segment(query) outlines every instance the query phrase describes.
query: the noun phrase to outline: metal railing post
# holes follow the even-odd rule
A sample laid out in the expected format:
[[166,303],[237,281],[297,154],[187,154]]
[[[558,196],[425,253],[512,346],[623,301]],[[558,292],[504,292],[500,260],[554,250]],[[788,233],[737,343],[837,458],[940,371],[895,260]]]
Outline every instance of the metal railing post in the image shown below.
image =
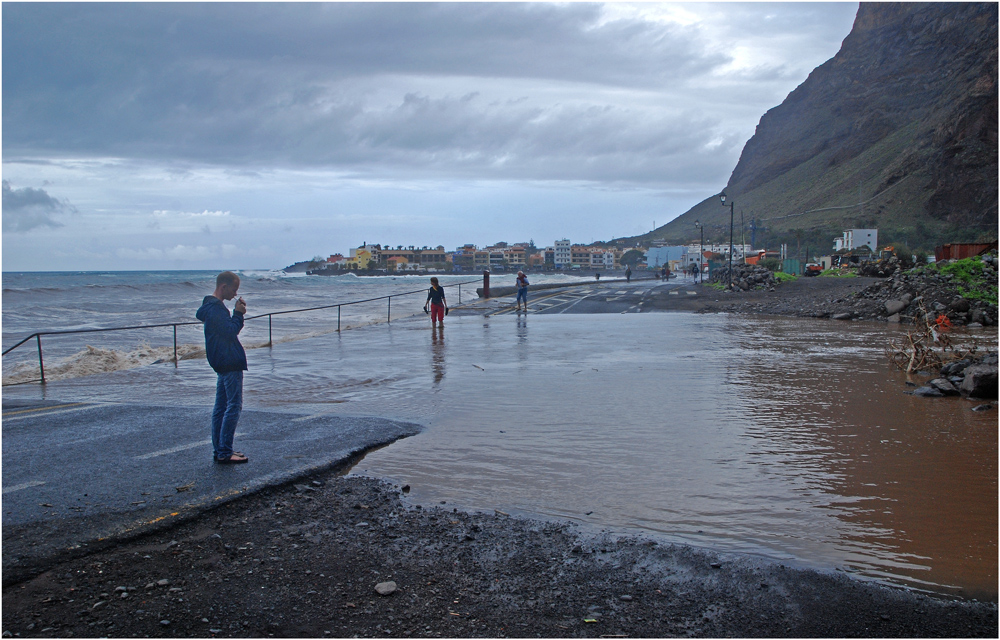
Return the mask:
[[[169,327],[173,328],[174,357],[175,367],[179,367],[179,358],[177,336],[177,327],[188,325],[201,325],[201,322],[170,322],[159,324],[127,326],[74,330],[38,332],[29,335],[7,349],[3,350],[2,355],[6,355],[15,349],[30,342],[32,336],[36,339],[41,384],[45,382],[43,351],[41,343],[41,336],[99,333],[113,331],[144,330]],[[273,315],[304,312],[337,307],[337,332],[342,332],[342,306],[375,302],[383,298],[387,299],[387,322],[391,322],[391,295],[355,301],[307,308],[265,313],[258,316],[251,316],[245,319],[251,320],[268,316],[268,346],[273,347]],[[489,271],[484,271],[484,295],[488,297]],[[426,291],[424,289],[397,294],[402,296],[422,294]],[[461,304],[461,284],[475,284],[476,280],[463,283],[456,283],[459,287],[459,304]]]
[[41,342],[40,338],[40,334],[36,335],[38,355],[39,359],[41,382],[43,385],[45,382],[44,369],[43,362]]

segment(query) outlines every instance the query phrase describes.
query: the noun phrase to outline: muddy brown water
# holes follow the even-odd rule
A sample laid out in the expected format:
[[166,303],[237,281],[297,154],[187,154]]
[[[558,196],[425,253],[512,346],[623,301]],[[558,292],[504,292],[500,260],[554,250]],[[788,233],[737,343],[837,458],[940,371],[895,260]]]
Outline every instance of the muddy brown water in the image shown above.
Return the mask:
[[[907,376],[889,366],[882,348],[901,333],[883,324],[674,314],[638,314],[625,316],[538,317],[449,325],[445,337],[426,336],[425,361],[408,373],[426,382],[412,401],[427,405],[417,418],[430,425],[425,433],[370,454],[354,471],[410,484],[412,502],[565,518],[603,528],[644,533],[712,549],[761,555],[799,566],[848,571],[855,576],[944,593],[997,600],[997,411],[972,412],[981,403],[959,398],[928,399],[907,395]],[[983,345],[996,345],[995,331],[976,334]],[[382,403],[390,413],[398,398]]]

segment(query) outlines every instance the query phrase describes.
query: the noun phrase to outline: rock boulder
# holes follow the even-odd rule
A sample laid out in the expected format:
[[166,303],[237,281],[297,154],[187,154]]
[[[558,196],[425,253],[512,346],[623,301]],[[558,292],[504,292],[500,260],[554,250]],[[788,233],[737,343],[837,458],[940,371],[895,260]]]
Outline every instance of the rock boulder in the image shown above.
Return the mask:
[[975,398],[998,398],[998,369],[996,365],[978,364],[967,367],[964,372],[964,378],[960,388],[962,395]]

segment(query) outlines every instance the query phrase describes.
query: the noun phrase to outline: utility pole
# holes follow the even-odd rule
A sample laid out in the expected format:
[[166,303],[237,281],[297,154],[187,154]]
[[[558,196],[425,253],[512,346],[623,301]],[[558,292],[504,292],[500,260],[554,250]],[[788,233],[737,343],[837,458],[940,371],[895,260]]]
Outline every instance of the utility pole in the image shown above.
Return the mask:
[[[733,240],[734,214],[734,202],[730,200],[730,208],[731,216],[730,233],[729,260],[728,285],[731,290],[732,287],[732,274]],[[720,193],[720,199],[723,206],[725,206],[727,197],[724,191]]]
[[741,252],[743,255],[743,264],[746,264],[746,252],[744,217],[743,211],[741,209],[741,241],[742,247]]

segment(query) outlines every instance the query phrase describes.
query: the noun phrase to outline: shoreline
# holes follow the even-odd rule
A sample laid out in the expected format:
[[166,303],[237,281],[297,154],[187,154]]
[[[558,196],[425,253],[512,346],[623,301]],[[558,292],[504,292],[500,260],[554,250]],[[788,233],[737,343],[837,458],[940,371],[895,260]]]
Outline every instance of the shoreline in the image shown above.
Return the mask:
[[644,637],[690,636],[793,637],[996,637],[997,605],[885,586],[839,573],[790,568],[776,562],[658,542],[648,537],[585,533],[573,524],[457,510],[443,504],[428,508],[403,504],[403,490],[378,479],[325,472],[226,503],[192,520],[56,566],[27,581],[3,587],[3,630],[24,637],[71,636],[330,637],[595,637],[613,635]]

